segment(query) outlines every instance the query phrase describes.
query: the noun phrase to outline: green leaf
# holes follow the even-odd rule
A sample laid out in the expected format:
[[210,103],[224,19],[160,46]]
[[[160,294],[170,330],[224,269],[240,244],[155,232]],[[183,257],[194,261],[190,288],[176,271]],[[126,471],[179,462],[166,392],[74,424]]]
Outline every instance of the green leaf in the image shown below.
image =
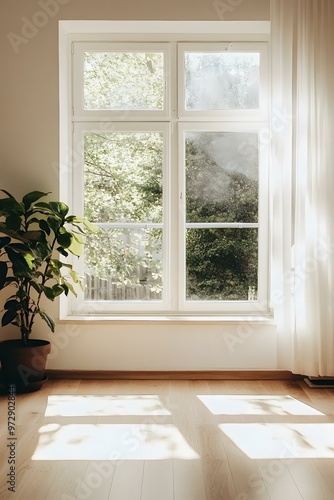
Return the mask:
[[81,218],[74,216],[73,216],[72,220],[69,220],[72,224],[77,226],[80,224],[84,224],[85,227],[91,232],[95,233],[99,231],[101,229],[94,225],[91,222],[85,218]]
[[54,291],[52,287],[43,286],[43,290],[45,295],[49,300],[53,301],[55,297]]
[[35,248],[32,249],[33,252],[36,258],[41,260],[42,261],[43,261],[50,255],[51,249],[49,245],[46,241],[42,242],[37,242]]
[[48,236],[51,232],[50,227],[46,220],[43,219],[39,221],[39,225],[40,229],[44,231]]
[[61,247],[70,249],[68,248],[71,246],[72,240],[72,234],[68,232],[66,232],[62,234],[59,234],[57,238],[57,242]]
[[83,223],[87,228],[90,232],[96,233],[100,231],[100,228],[96,226],[91,223],[86,219],[83,219]]
[[64,249],[61,247],[57,247],[56,250],[61,254],[66,257],[68,257],[68,252]]
[[23,256],[27,264],[30,269],[33,269],[34,265],[35,258],[33,254],[27,253]]
[[52,332],[54,332],[55,328],[55,323],[53,319],[43,310],[39,309],[38,314],[39,312],[40,317],[45,321]]
[[5,286],[9,285],[7,284],[15,283],[17,281],[15,277],[13,276],[9,276],[11,277],[7,277],[5,283],[4,287]]
[[48,279],[52,279],[54,277],[53,274],[54,272],[50,267],[47,272],[46,271],[45,275]]
[[63,267],[63,263],[57,259],[54,259],[50,260],[50,266],[51,266],[53,271],[59,273],[61,268]]
[[0,232],[1,232],[10,237],[14,239],[16,239],[23,242],[27,242],[30,241],[26,238],[25,238],[24,234],[19,233],[19,232],[8,228],[6,224],[2,222],[0,222]]
[[69,210],[69,208],[65,203],[58,201],[56,202],[51,202],[50,205],[52,205],[53,209],[63,217],[65,217],[67,214]]
[[3,327],[13,322],[16,318],[17,317],[17,313],[16,309],[8,309],[4,314],[2,318],[1,324]]
[[58,217],[54,217],[54,216],[52,217],[48,217],[47,219],[47,223],[49,226],[54,232],[55,233],[57,232],[62,222]]
[[85,241],[85,238],[79,234],[78,233],[72,232],[73,239],[74,238],[76,239],[79,244],[84,245]]
[[18,297],[22,300],[23,299],[28,298],[28,296],[26,292],[21,288],[22,289],[18,289],[16,293],[17,297]]
[[73,265],[68,263],[62,262],[61,263],[62,267],[65,267],[69,269],[72,269],[73,266],[71,266]]
[[21,253],[26,253],[30,251],[29,246],[23,243],[10,243],[8,246],[8,247],[16,252]]
[[19,215],[11,214],[6,219],[6,224],[7,228],[11,230],[18,231],[21,227],[21,218]]
[[11,242],[11,238],[7,236],[3,237],[0,237],[0,249],[4,247],[10,243]]
[[[11,198],[4,198],[0,199],[0,215],[8,215],[12,214],[21,215],[24,213],[24,209],[22,205],[22,204],[17,201],[16,201],[14,197],[9,197]],[[0,190],[1,191],[5,192],[4,190]]]
[[84,247],[83,243],[79,242],[76,237],[72,234],[72,240],[71,244],[68,248],[68,249],[73,255],[77,256],[81,256],[83,252]]
[[58,284],[57,284],[52,287],[54,294],[55,298],[56,297],[60,295],[64,292],[64,290],[62,286]]
[[31,205],[37,201],[41,198],[50,194],[49,192],[45,193],[45,192],[36,191],[32,191],[24,196],[22,199],[23,202],[26,209],[26,210],[30,209]]
[[24,237],[30,241],[39,241],[37,242],[45,241],[45,235],[43,231],[36,230],[34,231],[28,231],[24,233]]
[[63,279],[61,281],[63,286],[66,285],[66,286],[71,293],[76,297],[77,297],[77,293],[75,289],[72,284],[68,282],[65,278],[61,278]]
[[8,299],[4,306],[4,309],[8,310],[12,309],[17,310],[20,308],[20,304],[17,300],[13,299],[10,299],[9,301]]
[[62,287],[64,290],[65,295],[68,296],[69,290],[69,288],[66,283],[63,282],[60,286],[62,286]]
[[43,286],[43,290],[45,294],[48,299],[53,301],[57,296],[61,295],[64,291],[63,287],[61,285],[57,284],[56,284],[52,287]]
[[47,203],[45,202],[38,203],[34,206],[39,209],[42,213],[51,214],[62,218],[65,217],[69,210],[69,208],[65,203],[58,201],[52,201]]
[[31,280],[29,283],[36,291],[38,294],[42,292],[43,289],[41,285],[35,281]]
[[1,192],[5,193],[8,197],[13,199],[15,200],[14,196],[10,193],[7,191],[3,189],[0,189],[0,193]]
[[4,262],[0,261],[0,289],[1,289],[5,286],[7,274],[8,267],[6,262]]
[[12,264],[13,270],[13,275],[20,274],[24,276],[31,276],[31,273],[30,268],[26,260],[21,254],[14,251],[9,248],[7,248],[7,254]]
[[81,283],[81,278],[79,274],[75,271],[72,269],[70,269],[70,275],[74,283]]

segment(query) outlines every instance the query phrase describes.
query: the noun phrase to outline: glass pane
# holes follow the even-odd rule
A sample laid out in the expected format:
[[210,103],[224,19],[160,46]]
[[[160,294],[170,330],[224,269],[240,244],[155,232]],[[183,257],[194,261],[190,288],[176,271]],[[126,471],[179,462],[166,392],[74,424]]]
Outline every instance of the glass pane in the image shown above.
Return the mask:
[[186,294],[187,300],[228,300],[232,301],[249,300],[256,300],[257,291],[258,247],[258,234],[257,229],[249,228],[237,229],[231,228],[223,229],[187,229],[186,236]]
[[142,52],[117,51],[113,52],[84,52],[84,109],[89,110],[162,110],[164,106],[164,54],[157,52]]
[[[114,132],[109,134],[89,133],[85,134],[85,156],[84,177],[85,195],[84,208],[85,216],[94,223],[106,225],[96,234],[90,235],[85,246],[86,300],[161,300],[162,286],[162,228],[162,213],[163,201],[162,182],[163,160],[163,134],[158,132],[132,132],[126,133]],[[148,223],[158,224],[158,228],[145,228]],[[126,228],[127,223],[132,223],[136,227]],[[109,224],[118,224],[117,228],[107,226]]]
[[200,53],[191,52],[185,54],[185,110],[212,110],[235,109],[254,109],[259,107],[260,67],[260,53],[254,53],[208,52]]
[[86,217],[93,222],[97,223],[120,222],[162,222],[162,204],[163,136],[160,132],[132,132],[128,133],[114,132],[105,134],[95,133],[89,133],[85,134],[84,151],[85,158],[84,173],[85,199],[84,207]]
[[203,132],[187,132],[186,137],[186,222],[257,222],[258,218],[258,138],[257,133]]
[[156,300],[161,300],[162,294],[162,229],[149,229],[145,228],[129,229],[108,229],[101,230],[97,233],[88,236],[85,247],[85,300],[137,300],[141,301]]

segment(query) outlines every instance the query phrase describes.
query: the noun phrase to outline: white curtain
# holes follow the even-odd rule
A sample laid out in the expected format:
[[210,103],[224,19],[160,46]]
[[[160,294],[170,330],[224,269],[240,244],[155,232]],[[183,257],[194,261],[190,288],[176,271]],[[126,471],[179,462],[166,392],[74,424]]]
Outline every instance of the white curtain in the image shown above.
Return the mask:
[[334,376],[334,0],[271,0],[272,54],[272,177],[273,224],[272,243],[273,256],[272,283],[272,303],[278,325],[278,335],[287,355],[286,366],[294,372],[311,376]]

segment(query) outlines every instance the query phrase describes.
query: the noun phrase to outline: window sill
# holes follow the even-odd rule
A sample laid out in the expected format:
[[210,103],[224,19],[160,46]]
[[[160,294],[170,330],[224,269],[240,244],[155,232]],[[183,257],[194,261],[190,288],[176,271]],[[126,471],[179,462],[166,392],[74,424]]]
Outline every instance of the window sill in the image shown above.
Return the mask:
[[145,324],[209,324],[225,324],[255,323],[258,325],[275,325],[272,314],[242,315],[238,314],[232,315],[196,315],[192,314],[186,315],[155,315],[121,314],[119,315],[73,315],[67,316],[59,320],[57,324],[67,324],[71,323],[82,324],[131,324],[136,323]]

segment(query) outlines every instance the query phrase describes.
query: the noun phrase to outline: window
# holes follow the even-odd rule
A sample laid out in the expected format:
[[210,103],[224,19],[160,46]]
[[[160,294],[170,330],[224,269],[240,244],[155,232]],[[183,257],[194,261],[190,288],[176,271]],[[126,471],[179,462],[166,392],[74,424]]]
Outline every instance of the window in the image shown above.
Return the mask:
[[70,41],[72,71],[68,79],[67,106],[72,112],[68,113],[71,169],[64,182],[76,211],[81,212],[101,229],[88,237],[80,271],[85,277],[85,291],[71,305],[71,313],[122,313],[219,314],[235,312],[251,313],[267,310],[268,298],[268,161],[266,147],[259,138],[268,121],[267,45],[265,41],[223,41],[209,31],[205,36],[196,32],[186,35],[153,33],[122,36],[71,36]]

